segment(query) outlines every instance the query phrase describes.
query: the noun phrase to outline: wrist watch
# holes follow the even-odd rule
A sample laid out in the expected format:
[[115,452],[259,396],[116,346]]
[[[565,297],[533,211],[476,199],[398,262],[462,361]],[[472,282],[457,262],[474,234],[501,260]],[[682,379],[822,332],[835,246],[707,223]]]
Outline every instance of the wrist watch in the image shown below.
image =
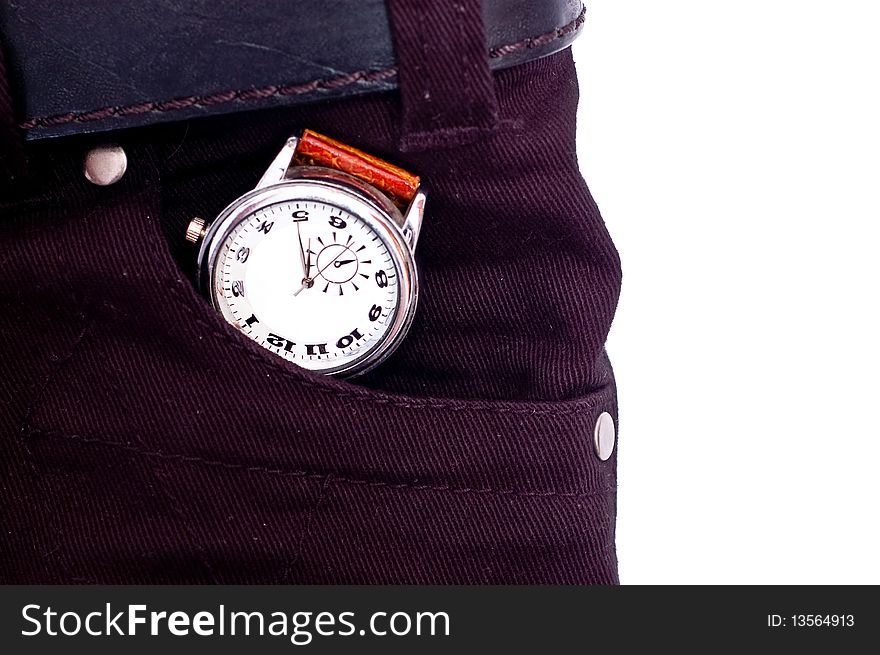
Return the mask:
[[426,197],[419,178],[385,161],[307,129],[299,137],[290,137],[254,189],[233,201],[208,225],[203,218],[194,218],[187,227],[186,240],[200,245],[197,262],[197,284],[224,319],[262,346],[300,366],[324,374],[350,377],[366,372],[387,358],[403,340],[413,319],[418,297],[418,280],[414,254],[423,216]]

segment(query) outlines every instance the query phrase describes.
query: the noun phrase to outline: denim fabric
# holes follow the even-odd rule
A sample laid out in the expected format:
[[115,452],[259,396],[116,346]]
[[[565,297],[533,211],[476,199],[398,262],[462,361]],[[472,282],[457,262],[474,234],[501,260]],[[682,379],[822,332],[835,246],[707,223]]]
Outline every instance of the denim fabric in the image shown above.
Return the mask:
[[[604,346],[621,284],[618,256],[578,169],[575,154],[576,78],[569,50],[494,75],[498,123],[474,142],[401,152],[401,109],[396,93],[129,131],[115,136],[129,155],[129,170],[118,184],[96,188],[82,176],[82,154],[99,140],[85,135],[29,148],[30,178],[0,197],[0,581],[22,583],[615,583],[616,455],[602,463],[592,449],[593,426],[602,411],[617,419],[615,387]],[[428,186],[428,206],[417,255],[422,285],[416,322],[401,348],[374,372],[351,383],[315,375],[267,352],[224,322],[192,285],[195,253],[181,238],[192,215],[211,217],[255,183],[287,136],[307,126],[418,173]]]

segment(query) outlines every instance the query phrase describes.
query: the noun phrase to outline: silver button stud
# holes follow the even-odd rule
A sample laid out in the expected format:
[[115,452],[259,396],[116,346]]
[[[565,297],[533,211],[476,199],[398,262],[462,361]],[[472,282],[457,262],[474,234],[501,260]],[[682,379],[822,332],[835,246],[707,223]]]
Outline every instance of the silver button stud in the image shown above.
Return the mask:
[[122,147],[114,145],[107,145],[93,148],[86,154],[84,162],[84,174],[87,180],[97,185],[102,186],[112,185],[120,180],[126,171],[127,167],[127,156]]
[[616,436],[615,424],[612,416],[607,412],[603,412],[597,419],[594,430],[594,446],[596,453],[600,460],[605,461],[611,457],[615,446]]

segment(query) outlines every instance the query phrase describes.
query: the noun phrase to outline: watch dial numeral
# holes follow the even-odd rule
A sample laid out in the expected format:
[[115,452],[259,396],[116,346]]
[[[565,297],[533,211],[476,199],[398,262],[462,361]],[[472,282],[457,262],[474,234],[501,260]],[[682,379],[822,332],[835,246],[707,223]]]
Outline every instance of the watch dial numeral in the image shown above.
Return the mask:
[[331,226],[338,229],[344,229],[347,225],[346,221],[341,218],[342,217],[333,216],[328,221]]
[[281,348],[288,352],[292,352],[293,347],[297,344],[291,341],[273,333],[270,333],[265,340],[274,347]]
[[379,287],[383,288],[388,286],[388,277],[384,270],[379,269],[375,275],[376,281]]
[[243,280],[236,280],[231,283],[231,291],[234,297],[239,297],[244,296],[244,284]]
[[252,314],[250,317],[245,320],[245,324],[249,327],[253,325],[254,324],[259,322],[259,320],[256,316]]
[[307,355],[314,355],[318,354],[322,355],[327,354],[327,346],[326,342],[321,344],[306,344]]
[[370,321],[375,321],[379,319],[381,315],[382,311],[382,307],[374,304],[371,308],[368,315]]
[[241,263],[245,263],[250,255],[250,249],[247,247],[241,247],[236,253],[236,259]]
[[258,232],[261,232],[265,234],[268,234],[274,225],[274,222],[264,221],[258,226]]
[[362,336],[358,329],[354,329],[352,332],[342,337],[338,340],[336,344],[337,348],[342,349],[346,348],[356,341],[362,338]]
[[304,210],[297,210],[292,213],[292,217],[295,222],[308,221],[309,217],[308,211]]

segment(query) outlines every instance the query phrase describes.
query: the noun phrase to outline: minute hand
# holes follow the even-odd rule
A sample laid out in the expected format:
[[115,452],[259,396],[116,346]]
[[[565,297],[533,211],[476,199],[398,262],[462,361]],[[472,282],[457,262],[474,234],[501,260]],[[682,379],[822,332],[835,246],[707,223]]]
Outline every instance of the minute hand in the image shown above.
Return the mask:
[[307,268],[305,251],[302,242],[302,237],[300,229],[300,224],[298,221],[296,224],[297,228],[297,232],[299,249],[301,262],[303,273],[304,278],[308,278],[308,272]]

